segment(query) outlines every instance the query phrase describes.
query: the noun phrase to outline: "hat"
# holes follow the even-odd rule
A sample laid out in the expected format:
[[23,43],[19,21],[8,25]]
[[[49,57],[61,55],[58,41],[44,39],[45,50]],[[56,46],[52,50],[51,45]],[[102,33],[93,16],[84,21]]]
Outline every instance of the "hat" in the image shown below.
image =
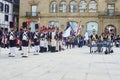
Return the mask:
[[38,24],[35,24],[35,29],[38,29],[39,28]]
[[26,28],[27,26],[27,22],[23,22],[22,25],[23,28]]
[[12,22],[8,23],[10,24],[10,28],[14,28],[14,23]]

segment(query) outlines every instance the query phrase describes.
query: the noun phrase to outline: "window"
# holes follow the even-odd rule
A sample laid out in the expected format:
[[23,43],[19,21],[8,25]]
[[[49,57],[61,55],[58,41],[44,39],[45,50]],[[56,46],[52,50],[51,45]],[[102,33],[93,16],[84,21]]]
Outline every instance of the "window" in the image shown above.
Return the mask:
[[108,14],[109,16],[113,16],[114,14],[115,8],[115,4],[108,4]]
[[76,12],[77,9],[76,6],[77,5],[76,0],[75,2],[74,0],[70,2],[70,12]]
[[3,10],[3,3],[0,2],[0,12],[4,11]]
[[57,2],[53,1],[55,2],[51,2],[50,7],[50,12],[55,13],[57,13],[57,9],[58,11],[57,6]]
[[97,12],[97,4],[95,0],[91,0],[89,4],[89,12]]
[[90,21],[92,22],[88,22],[87,25],[87,32],[89,36],[93,33],[94,29],[97,34],[98,32],[98,23],[93,21],[94,22]]
[[32,16],[37,16],[37,12],[36,14],[37,10],[37,6],[36,5],[32,5]]
[[5,4],[5,13],[9,13],[9,5],[7,4]]
[[67,8],[65,0],[64,2],[63,0],[60,4],[60,12],[64,12],[63,13],[67,11]]
[[76,32],[78,28],[78,22],[74,21],[69,21],[70,25],[72,28],[72,30]]
[[32,22],[34,21],[30,22],[30,27],[32,32],[35,32],[35,27],[34,27],[36,23],[37,25],[37,22]]
[[5,15],[5,21],[8,21],[9,20],[8,15]]
[[79,4],[79,12],[86,12],[87,6],[86,8],[87,4],[85,0],[81,0]]

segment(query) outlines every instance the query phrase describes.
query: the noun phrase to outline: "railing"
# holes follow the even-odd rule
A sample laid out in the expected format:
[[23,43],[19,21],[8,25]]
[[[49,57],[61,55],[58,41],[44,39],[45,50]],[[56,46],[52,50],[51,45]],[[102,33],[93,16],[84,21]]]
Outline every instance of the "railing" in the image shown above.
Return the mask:
[[118,0],[104,0],[108,3],[109,2],[116,2]]
[[116,11],[111,13],[106,11],[102,12],[98,12],[98,15],[101,16],[120,16],[120,11]]
[[40,13],[41,12],[26,12],[26,17],[38,17]]

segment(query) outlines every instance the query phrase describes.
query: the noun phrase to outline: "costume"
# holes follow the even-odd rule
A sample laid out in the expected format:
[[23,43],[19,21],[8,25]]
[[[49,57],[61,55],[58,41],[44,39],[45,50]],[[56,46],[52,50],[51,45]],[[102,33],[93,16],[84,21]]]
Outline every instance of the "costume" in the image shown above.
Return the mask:
[[10,31],[8,35],[8,39],[10,48],[10,52],[8,56],[11,57],[15,57],[15,53],[16,41],[16,35],[14,29],[14,23],[12,22],[10,22]]
[[39,47],[40,41],[40,33],[38,32],[39,28],[38,24],[35,24],[35,30],[36,30],[33,35],[34,43],[34,47],[35,51],[34,55],[38,55],[39,53],[39,49],[40,51]]

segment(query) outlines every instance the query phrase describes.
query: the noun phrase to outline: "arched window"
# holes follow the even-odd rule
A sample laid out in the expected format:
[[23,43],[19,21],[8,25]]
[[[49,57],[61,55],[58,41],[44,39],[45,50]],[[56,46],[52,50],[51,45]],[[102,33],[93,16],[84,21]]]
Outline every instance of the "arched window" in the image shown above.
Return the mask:
[[91,0],[89,4],[89,12],[97,12],[97,4],[95,0]]
[[86,8],[87,4],[85,0],[81,0],[79,4],[79,12],[86,12],[87,6]]
[[67,11],[67,8],[65,0],[64,2],[63,0],[60,4],[60,12],[64,12],[63,13]]
[[95,29],[96,34],[97,32],[98,34],[98,23],[93,21],[89,22],[87,24],[87,31],[89,35],[90,36]]
[[74,21],[69,21],[70,25],[70,26],[72,29],[72,30],[76,32],[78,28],[78,22]]
[[0,2],[0,12],[4,11],[3,10],[3,6],[4,6],[2,2]]
[[58,2],[55,1],[51,2],[50,7],[50,12],[55,13],[56,13],[58,9],[57,10],[58,6],[57,8],[57,3]]
[[74,0],[70,2],[70,12],[76,12],[77,8],[76,7],[77,5],[76,0],[75,2]]
[[5,4],[5,13],[9,13],[9,5],[7,4]]

